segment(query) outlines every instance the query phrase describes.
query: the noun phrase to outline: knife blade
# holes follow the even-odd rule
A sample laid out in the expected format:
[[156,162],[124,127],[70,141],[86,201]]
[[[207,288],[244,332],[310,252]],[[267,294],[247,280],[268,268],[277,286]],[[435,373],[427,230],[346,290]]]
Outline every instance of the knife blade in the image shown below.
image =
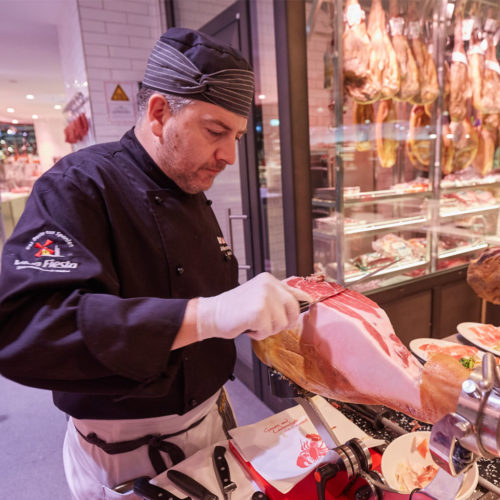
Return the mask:
[[304,301],[299,301],[300,312],[302,313],[308,311],[313,305],[345,292],[348,289],[344,288],[341,288],[329,294],[320,297],[311,301],[312,302]]
[[[170,492],[163,488],[152,484],[147,476],[141,476],[143,477],[136,478],[133,483],[133,492],[147,500],[182,500]],[[191,500],[190,496],[183,499],[184,500]]]
[[216,471],[219,484],[224,494],[225,500],[230,500],[231,494],[237,487],[236,483],[232,482],[230,476],[230,472],[229,467],[227,461],[225,457],[226,449],[224,446],[215,446],[212,458],[213,458],[213,464]]
[[207,488],[186,474],[185,474],[180,471],[171,469],[167,471],[167,477],[175,484],[190,494],[202,500],[218,500],[218,496],[209,491]]

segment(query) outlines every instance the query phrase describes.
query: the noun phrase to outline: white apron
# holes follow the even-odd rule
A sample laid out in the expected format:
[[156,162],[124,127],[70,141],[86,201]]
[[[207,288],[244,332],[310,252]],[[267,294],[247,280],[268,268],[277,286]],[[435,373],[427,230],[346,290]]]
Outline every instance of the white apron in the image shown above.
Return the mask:
[[[203,421],[188,431],[167,439],[181,448],[186,457],[212,444],[227,438],[223,428],[223,421],[216,405],[218,393],[194,409],[184,415],[172,415],[143,419],[119,420],[87,420],[69,419],[63,449],[63,460],[66,477],[73,500],[101,500],[110,499],[143,500],[133,492],[121,493],[113,491],[113,487],[130,480],[142,476],[154,477],[157,475],[149,459],[147,446],[142,446],[132,451],[111,455],[96,446],[85,441],[76,429],[86,436],[93,432],[104,441],[111,443],[137,439],[149,434],[172,434],[188,427],[206,415]],[[167,467],[173,465],[168,455],[160,451]]]

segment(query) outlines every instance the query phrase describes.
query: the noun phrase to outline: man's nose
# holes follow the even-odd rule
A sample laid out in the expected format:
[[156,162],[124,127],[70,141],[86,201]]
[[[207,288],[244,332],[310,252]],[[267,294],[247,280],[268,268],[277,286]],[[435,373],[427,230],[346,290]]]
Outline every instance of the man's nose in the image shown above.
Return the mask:
[[222,142],[219,146],[216,151],[216,159],[217,161],[221,160],[230,165],[234,164],[236,160],[236,141],[233,139],[228,138],[228,139]]

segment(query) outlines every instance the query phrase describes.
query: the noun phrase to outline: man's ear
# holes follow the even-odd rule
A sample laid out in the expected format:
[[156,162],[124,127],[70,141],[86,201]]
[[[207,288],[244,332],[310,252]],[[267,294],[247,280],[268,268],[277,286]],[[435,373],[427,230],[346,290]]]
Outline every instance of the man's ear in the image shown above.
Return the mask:
[[148,105],[147,115],[151,130],[155,136],[162,137],[163,127],[166,122],[171,116],[171,111],[168,103],[164,96],[155,93],[149,100]]

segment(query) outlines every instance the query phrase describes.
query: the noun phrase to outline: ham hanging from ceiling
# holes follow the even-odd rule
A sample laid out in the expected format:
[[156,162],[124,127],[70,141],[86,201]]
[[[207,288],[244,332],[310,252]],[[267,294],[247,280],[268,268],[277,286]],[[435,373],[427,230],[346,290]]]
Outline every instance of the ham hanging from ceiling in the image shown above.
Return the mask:
[[399,142],[397,136],[397,116],[393,101],[390,98],[379,102],[377,111],[375,128],[377,152],[380,165],[385,168],[390,168],[394,166],[396,162]]
[[354,101],[354,114],[353,112],[355,131],[356,142],[355,146],[357,151],[367,151],[372,149],[371,130],[371,126],[374,122],[374,106],[372,103],[366,104],[362,104]]
[[430,138],[431,114],[427,106],[419,105],[414,105],[411,111],[409,121],[409,129],[408,138],[406,142],[406,148],[407,154],[412,164],[419,170],[428,171],[431,158],[431,150],[433,142]]
[[454,35],[454,44],[450,69],[450,84],[449,107],[449,115],[451,120],[455,122],[460,122],[466,117],[467,111],[467,101],[471,94],[471,88],[468,73],[468,63],[464,48],[463,35],[463,3],[457,7],[455,20]]
[[380,81],[375,78],[377,61],[377,56],[371,44],[366,28],[365,13],[359,4],[357,0],[347,0],[345,11],[345,27],[343,35],[344,75],[344,85],[346,93],[359,103],[370,103],[375,101],[379,98],[381,90]]
[[474,160],[477,154],[479,145],[479,137],[477,132],[470,122],[468,118],[464,118],[462,121],[458,122],[451,121],[450,126],[450,131],[453,137],[454,150],[454,154],[452,162],[454,172],[466,169]]
[[386,19],[381,0],[372,0],[368,23],[367,31],[370,38],[372,49],[376,53],[375,78],[379,83],[381,91],[380,98],[385,99],[392,98],[400,89],[400,77],[398,61],[391,41],[386,29]]
[[292,277],[285,281],[291,286],[304,290],[315,299],[342,289],[342,293],[318,303],[301,316],[301,327],[294,330],[287,330],[260,341],[253,341],[254,351],[262,362],[278,371],[306,390],[335,400],[365,404],[381,404],[426,422],[433,423],[447,413],[455,410],[456,404],[462,381],[468,377],[468,371],[456,360],[449,356],[435,363],[430,363],[426,372],[397,336],[386,313],[375,303],[363,295],[313,276],[308,278]]
[[482,92],[482,111],[486,113],[500,113],[500,66],[496,56],[497,51],[496,46],[497,42],[494,36],[490,35],[486,36],[487,46],[485,56]]
[[399,89],[394,96],[394,100],[404,101],[408,101],[418,94],[419,90],[419,78],[417,65],[406,36],[404,33],[405,21],[403,17],[399,16],[398,5],[397,0],[390,0],[389,13],[390,17],[389,22],[391,32],[392,44],[395,52],[399,70],[400,80],[400,84]]
[[418,70],[419,84],[419,91],[415,96],[410,99],[410,103],[422,105],[430,104],[435,101],[439,93],[439,87],[436,67],[433,59],[428,49],[428,44],[424,41],[423,34],[422,23],[418,15],[416,0],[412,0],[409,6],[408,15],[409,19],[408,28],[408,37],[417,66]]

